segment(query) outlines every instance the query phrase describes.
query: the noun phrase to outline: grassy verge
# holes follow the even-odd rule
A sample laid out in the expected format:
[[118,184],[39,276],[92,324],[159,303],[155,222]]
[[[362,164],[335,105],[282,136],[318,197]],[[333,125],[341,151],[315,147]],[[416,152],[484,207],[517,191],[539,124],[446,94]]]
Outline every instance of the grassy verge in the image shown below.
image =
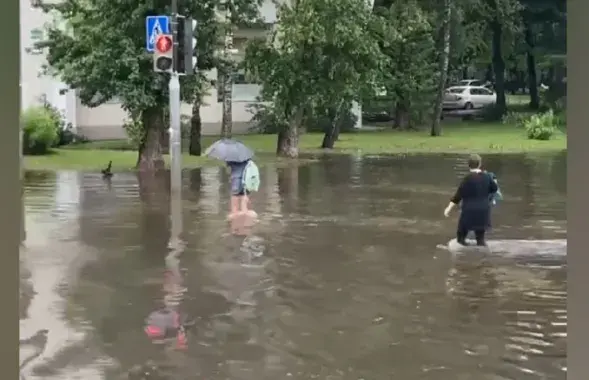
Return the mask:
[[[441,137],[430,137],[428,131],[395,131],[387,130],[342,134],[332,153],[394,154],[441,153],[463,153],[467,152],[488,153],[536,153],[560,151],[566,149],[566,135],[559,131],[548,141],[527,140],[523,130],[510,125],[460,122],[454,125],[445,125]],[[81,144],[77,144],[54,150],[49,156],[25,156],[25,168],[33,170],[54,170],[59,169],[82,170],[98,170],[104,167],[109,160],[113,160],[113,169],[118,170],[131,170],[135,165],[138,155],[126,141],[100,141]],[[235,137],[256,151],[260,164],[280,164],[282,160],[277,160],[273,155],[276,148],[276,135],[244,135]],[[313,154],[324,153],[319,147],[322,139],[322,134],[306,134],[301,136],[299,146],[301,154],[309,153]],[[195,157],[184,154],[183,165],[187,168],[216,165],[221,163],[201,157]],[[216,137],[203,137],[203,147],[207,146],[214,141]]]

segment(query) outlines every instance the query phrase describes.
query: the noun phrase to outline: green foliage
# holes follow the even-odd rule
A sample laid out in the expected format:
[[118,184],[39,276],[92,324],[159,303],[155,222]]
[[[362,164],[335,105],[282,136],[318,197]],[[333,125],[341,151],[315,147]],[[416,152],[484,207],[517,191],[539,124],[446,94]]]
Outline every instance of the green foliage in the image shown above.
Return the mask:
[[271,105],[273,104],[263,103],[254,103],[250,105],[249,110],[253,115],[252,120],[253,123],[252,132],[267,134],[275,134],[287,128],[286,122],[280,116],[276,114],[276,108]]
[[527,137],[534,140],[541,140],[543,141],[548,140],[552,137],[555,132],[557,127],[558,121],[554,114],[552,110],[551,110],[543,114],[533,115],[524,123],[524,127],[526,131]]
[[567,89],[566,83],[555,83],[548,88],[540,91],[540,103],[542,107],[554,110],[556,114],[557,113],[561,113],[566,111]]
[[146,136],[146,132],[140,117],[137,115],[135,115],[124,122],[123,127],[127,135],[129,143],[135,148],[133,149],[138,149],[142,145],[145,140]]
[[[252,132],[266,134],[275,134],[288,127],[275,112],[275,108],[271,104],[259,103],[250,104],[249,111],[253,114],[252,121],[254,124],[251,129]],[[303,119],[301,127],[307,132],[324,132],[332,127],[333,119],[328,110],[323,108],[317,108],[307,113]],[[352,112],[350,107],[343,110],[337,121],[340,132],[350,132],[356,124],[357,118]]]
[[369,7],[361,0],[300,0],[290,5],[284,4],[279,7],[280,22],[272,34],[270,41],[253,41],[246,50],[245,68],[256,77],[263,86],[262,93],[264,101],[271,102],[272,111],[266,117],[278,126],[286,126],[292,122],[296,115],[307,114],[310,110],[335,108],[338,116],[351,102],[375,93],[375,89],[379,86],[386,71],[385,63],[388,58],[381,53],[378,44],[378,24],[380,20],[373,16]]
[[[310,114],[305,117],[303,126],[307,132],[325,132],[331,129],[335,118],[333,114],[334,113],[333,109],[318,108],[313,110]],[[347,107],[340,111],[340,115],[336,119],[337,127],[340,132],[350,132],[356,124],[358,118],[352,113],[351,106]]]
[[72,143],[76,137],[72,131],[72,127],[70,123],[66,123],[66,119],[64,114],[56,107],[55,107],[43,96],[41,99],[44,108],[51,117],[57,127],[58,137],[55,142],[54,147],[64,146]]
[[[159,14],[170,14],[170,3],[153,1],[66,0],[61,2],[42,3],[37,7],[54,15],[57,21],[47,27],[47,39],[36,46],[47,51],[47,70],[58,76],[77,92],[83,104],[94,108],[116,97],[132,119],[125,127],[136,143],[144,138],[138,131],[139,127],[164,129],[158,117],[157,122],[139,123],[136,115],[158,115],[168,103],[168,75],[153,72],[152,55],[145,50],[145,16]],[[218,20],[217,10],[227,2],[223,0],[202,0],[204,1],[179,2],[179,14],[192,17],[198,22],[197,33],[198,67],[201,71],[210,69],[220,64],[216,52],[226,26]],[[234,0],[229,4],[232,23],[239,21],[246,23],[257,20],[257,11],[261,0]],[[181,97],[184,102],[192,103],[209,85],[203,74],[181,77]],[[147,154],[147,160],[160,159]]]
[[534,114],[530,112],[509,112],[502,117],[502,124],[507,125],[511,125],[515,126],[519,128],[524,128],[526,124]]
[[22,116],[23,136],[23,148],[24,154],[37,155],[47,154],[50,148],[55,145],[58,140],[58,131],[59,125],[56,121],[54,115],[43,106],[37,106],[25,110]]
[[434,38],[435,31],[430,20],[430,16],[420,5],[417,0],[411,0],[406,2],[395,2],[388,8],[377,8],[375,13],[379,16],[379,43],[381,50],[387,57],[384,69],[386,73],[383,82],[383,87],[392,105],[401,105],[409,110],[410,120],[418,122],[431,111],[431,105],[434,98],[437,82],[436,73],[437,69],[436,48]]

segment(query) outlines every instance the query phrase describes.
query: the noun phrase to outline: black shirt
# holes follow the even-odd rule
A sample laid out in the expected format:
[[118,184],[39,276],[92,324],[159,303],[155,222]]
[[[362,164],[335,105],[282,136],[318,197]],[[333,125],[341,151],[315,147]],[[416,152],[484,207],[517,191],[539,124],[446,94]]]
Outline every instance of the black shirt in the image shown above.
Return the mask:
[[462,202],[462,210],[486,208],[490,207],[489,196],[498,191],[498,186],[488,173],[480,171],[482,172],[471,172],[464,177],[451,200],[455,204]]

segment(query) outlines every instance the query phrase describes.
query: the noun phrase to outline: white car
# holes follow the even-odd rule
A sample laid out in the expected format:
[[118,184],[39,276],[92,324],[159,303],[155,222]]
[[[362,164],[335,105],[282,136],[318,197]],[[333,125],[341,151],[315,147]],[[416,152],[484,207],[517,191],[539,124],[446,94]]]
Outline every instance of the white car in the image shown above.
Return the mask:
[[456,86],[468,86],[483,87],[485,86],[485,82],[480,80],[472,79],[468,79],[459,81]]
[[464,109],[468,110],[482,108],[496,103],[496,93],[482,86],[454,86],[446,89],[444,94],[443,105],[443,110],[455,110]]

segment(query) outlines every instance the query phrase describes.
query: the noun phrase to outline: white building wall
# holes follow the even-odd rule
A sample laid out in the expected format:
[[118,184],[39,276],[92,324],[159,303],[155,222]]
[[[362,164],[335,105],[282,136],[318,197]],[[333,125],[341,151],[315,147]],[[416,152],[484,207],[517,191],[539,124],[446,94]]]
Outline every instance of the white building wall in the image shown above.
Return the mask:
[[20,31],[21,51],[20,55],[21,65],[20,79],[21,85],[21,109],[25,109],[29,107],[42,104],[43,97],[54,106],[61,110],[68,117],[68,121],[75,125],[75,119],[69,119],[72,113],[68,111],[67,96],[59,94],[61,90],[67,87],[58,79],[42,74],[43,65],[47,62],[46,61],[44,52],[34,49],[34,43],[44,37],[44,25],[52,21],[52,16],[43,13],[41,10],[35,9],[31,6],[31,0],[19,0],[20,12]]

